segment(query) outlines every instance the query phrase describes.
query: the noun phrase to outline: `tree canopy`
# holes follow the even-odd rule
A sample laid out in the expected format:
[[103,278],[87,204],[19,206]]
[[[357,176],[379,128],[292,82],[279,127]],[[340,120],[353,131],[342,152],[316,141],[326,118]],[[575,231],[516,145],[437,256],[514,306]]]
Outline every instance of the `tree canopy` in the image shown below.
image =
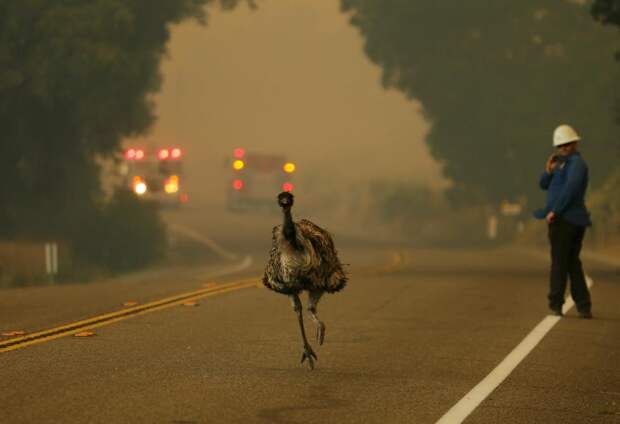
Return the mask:
[[442,163],[444,172],[454,183],[450,193],[453,200],[469,203],[492,203],[524,197],[532,200],[539,196],[536,181],[552,148],[551,142],[553,129],[561,123],[570,123],[583,135],[581,149],[590,164],[593,183],[600,183],[615,164],[609,157],[610,149],[617,149],[617,129],[614,122],[614,104],[619,70],[609,64],[618,45],[617,35],[593,22],[586,5],[573,1],[544,0],[494,1],[474,0],[449,4],[432,0],[341,0],[341,7],[364,37],[367,56],[382,68],[382,83],[387,88],[394,88],[421,102],[432,126],[427,142],[433,156]]
[[159,90],[161,80],[159,65],[170,36],[170,25],[191,17],[205,24],[207,18],[205,6],[213,2],[230,9],[236,5],[236,0],[0,0],[0,182],[0,235],[5,237],[61,235],[79,226],[80,218],[96,212],[102,202],[96,157],[110,155],[119,149],[122,138],[144,132],[154,120],[153,105],[150,96]]
[[591,11],[594,18],[598,21],[604,24],[612,24],[620,27],[620,0],[594,0],[591,7]]

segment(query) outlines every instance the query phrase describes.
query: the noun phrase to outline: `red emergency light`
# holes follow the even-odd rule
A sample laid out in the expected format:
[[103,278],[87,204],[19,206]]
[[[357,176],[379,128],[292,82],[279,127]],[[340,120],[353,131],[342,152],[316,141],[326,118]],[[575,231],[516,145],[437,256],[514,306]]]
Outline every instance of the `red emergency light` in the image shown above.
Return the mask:
[[282,187],[283,191],[287,192],[291,192],[293,189],[293,184],[289,182],[285,182]]
[[177,148],[174,148],[170,150],[170,155],[173,159],[177,159],[181,157],[182,153],[181,149]]
[[245,154],[245,150],[242,148],[236,148],[234,151],[234,157],[239,159],[243,158]]
[[168,158],[170,155],[170,151],[169,153],[168,149],[160,149],[158,152],[158,157],[160,160],[164,160]]
[[125,158],[128,159],[135,159],[136,152],[135,149],[127,149],[125,153]]
[[140,160],[144,158],[145,154],[144,150],[131,148],[132,149],[128,149],[125,153],[125,158],[129,160]]
[[237,179],[233,181],[233,188],[238,191],[242,189],[244,185],[243,181],[238,179]]

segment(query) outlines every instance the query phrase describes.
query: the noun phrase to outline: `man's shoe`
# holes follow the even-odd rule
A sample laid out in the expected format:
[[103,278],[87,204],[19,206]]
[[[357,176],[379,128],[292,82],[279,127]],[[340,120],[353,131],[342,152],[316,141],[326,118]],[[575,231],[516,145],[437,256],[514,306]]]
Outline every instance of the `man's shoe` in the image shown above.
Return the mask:
[[555,309],[551,308],[550,311],[550,315],[562,317],[563,315],[562,310],[560,309]]
[[578,313],[580,318],[585,319],[592,319],[593,316],[592,315],[591,311],[579,311]]

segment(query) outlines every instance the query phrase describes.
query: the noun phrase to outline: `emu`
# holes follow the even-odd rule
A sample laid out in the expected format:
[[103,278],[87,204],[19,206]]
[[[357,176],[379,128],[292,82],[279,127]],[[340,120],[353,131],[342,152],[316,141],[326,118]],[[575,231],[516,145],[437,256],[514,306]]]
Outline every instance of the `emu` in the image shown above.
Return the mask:
[[291,211],[295,197],[289,192],[283,192],[278,195],[278,204],[283,210],[283,224],[274,227],[272,233],[272,245],[262,282],[266,287],[278,293],[288,295],[297,316],[303,342],[302,364],[307,358],[310,369],[314,369],[314,361],[318,358],[307,340],[303,323],[302,304],[298,294],[303,291],[308,291],[308,310],[316,326],[316,338],[319,345],[323,344],[326,327],[319,319],[316,311],[318,303],[324,293],[335,293],[344,288],[347,282],[347,277],[339,260],[332,238],[328,232],[308,220],[293,221]]

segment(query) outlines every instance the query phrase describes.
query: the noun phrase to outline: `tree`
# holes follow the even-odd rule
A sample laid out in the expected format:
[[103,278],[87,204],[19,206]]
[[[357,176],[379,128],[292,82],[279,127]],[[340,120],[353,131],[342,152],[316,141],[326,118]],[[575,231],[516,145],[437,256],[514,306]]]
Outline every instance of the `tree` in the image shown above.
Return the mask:
[[[592,197],[592,209],[593,215],[597,217],[597,225],[594,232],[597,240],[600,244],[605,244],[611,241],[618,242],[618,238],[620,234],[620,170],[616,164],[616,168],[615,172],[611,174],[605,183]],[[596,21],[604,25],[612,25],[620,28],[620,0],[595,0],[592,5],[591,10],[592,15]],[[616,52],[616,60],[620,60],[620,52]],[[620,123],[620,113],[617,119]],[[616,111],[620,112],[620,106]]]
[[427,0],[341,0],[341,9],[350,15],[350,23],[358,28],[365,40],[365,50],[369,58],[382,68],[382,82],[385,87],[398,89],[411,98],[420,100],[433,126],[427,140],[432,155],[442,163],[444,172],[454,183],[450,193],[452,200],[464,203],[497,203],[503,200],[515,200],[523,196],[531,200],[539,198],[536,180],[551,149],[551,135],[556,124],[571,123],[585,137],[581,148],[592,167],[592,181],[599,184],[613,167],[608,158],[609,148],[614,144],[613,99],[618,73],[608,65],[617,41],[610,32],[596,26],[588,15],[586,7],[575,2],[551,0],[525,0],[517,2],[476,0],[450,3]]
[[120,149],[120,142],[125,137],[142,133],[149,128],[154,119],[151,95],[160,89],[159,64],[170,36],[170,25],[190,17],[206,24],[205,5],[216,2],[225,8],[235,7],[236,0],[0,0],[0,237],[65,237],[76,234],[76,230],[92,216],[99,214],[103,208],[96,157],[109,156]]
[[595,20],[603,24],[610,24],[620,26],[620,1],[616,0],[594,0],[591,7],[591,12]]
[[[596,21],[604,25],[613,25],[619,27],[620,25],[620,0],[595,0],[592,4],[591,9],[591,13]],[[617,122],[620,123],[620,101],[616,100],[616,110]],[[615,56],[616,60],[620,61],[620,51],[617,51]],[[618,147],[618,153],[620,156],[620,144]]]

